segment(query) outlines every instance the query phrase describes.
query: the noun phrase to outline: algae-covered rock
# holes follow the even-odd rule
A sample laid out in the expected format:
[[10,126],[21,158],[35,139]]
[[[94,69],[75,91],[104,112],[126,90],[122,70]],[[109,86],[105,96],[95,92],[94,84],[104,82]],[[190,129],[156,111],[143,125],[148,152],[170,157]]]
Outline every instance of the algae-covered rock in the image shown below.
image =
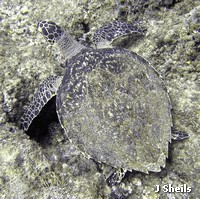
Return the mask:
[[[50,1],[13,1],[0,1],[1,22],[0,55],[1,92],[0,117],[0,158],[1,162],[0,181],[1,187],[0,192],[1,198],[121,198],[198,198],[200,187],[200,137],[200,90],[199,86],[200,72],[200,55],[199,51],[200,37],[199,29],[200,25],[200,2],[193,0],[171,1],[129,1]],[[69,31],[75,38],[84,43],[90,42],[90,36],[102,25],[112,20],[116,19],[139,23],[146,28],[145,36],[134,43],[130,49],[147,58],[160,73],[165,81],[172,103],[174,128],[188,133],[190,138],[181,142],[173,142],[170,146],[170,155],[165,169],[158,173],[143,174],[136,172],[128,173],[120,185],[114,188],[108,187],[105,181],[103,172],[93,160],[85,158],[75,147],[64,138],[60,130],[54,130],[50,140],[44,139],[47,143],[42,145],[23,133],[18,127],[18,122],[22,114],[24,105],[28,104],[35,89],[42,80],[53,74],[60,74],[64,70],[59,65],[62,61],[58,48],[48,45],[41,35],[37,33],[37,21],[45,19],[55,21]],[[170,184],[174,187],[191,187],[191,192],[174,192],[168,193],[163,190],[156,192],[156,185],[162,186]]]

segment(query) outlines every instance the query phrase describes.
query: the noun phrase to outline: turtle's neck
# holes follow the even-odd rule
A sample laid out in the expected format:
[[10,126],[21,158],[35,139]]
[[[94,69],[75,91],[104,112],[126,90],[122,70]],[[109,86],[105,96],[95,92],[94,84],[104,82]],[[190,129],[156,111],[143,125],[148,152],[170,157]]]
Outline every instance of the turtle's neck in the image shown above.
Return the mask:
[[57,41],[58,44],[62,52],[66,59],[68,59],[68,60],[78,53],[82,50],[82,49],[87,48],[78,42],[66,32],[62,32],[64,33],[59,38]]

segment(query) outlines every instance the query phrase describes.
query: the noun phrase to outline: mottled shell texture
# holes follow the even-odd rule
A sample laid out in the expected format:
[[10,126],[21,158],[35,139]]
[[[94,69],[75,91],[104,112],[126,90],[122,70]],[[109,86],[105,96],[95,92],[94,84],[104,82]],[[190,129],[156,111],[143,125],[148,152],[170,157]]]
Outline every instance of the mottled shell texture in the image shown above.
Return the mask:
[[103,162],[117,168],[123,168],[129,170],[135,170],[143,172],[154,171],[160,171],[160,166],[165,166],[166,157],[168,156],[168,144],[171,140],[171,108],[169,98],[164,85],[158,74],[145,59],[136,54],[124,49],[104,48],[106,49],[85,49],[68,61],[66,68],[66,72],[61,85],[58,91],[57,100],[57,112],[61,123],[69,139],[82,151],[98,162]]

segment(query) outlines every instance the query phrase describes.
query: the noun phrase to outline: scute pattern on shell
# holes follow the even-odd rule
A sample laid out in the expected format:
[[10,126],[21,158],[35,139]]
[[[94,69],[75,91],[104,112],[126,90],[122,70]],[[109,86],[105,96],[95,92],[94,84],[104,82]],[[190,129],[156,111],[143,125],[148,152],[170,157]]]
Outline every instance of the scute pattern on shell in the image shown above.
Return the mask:
[[136,54],[124,49],[112,49],[108,48],[104,49],[85,49],[68,61],[67,69],[61,85],[58,90],[57,103],[57,111],[59,119],[69,139],[83,152],[89,155],[97,161],[106,163],[114,167],[123,168],[129,170],[135,170],[144,172],[153,171],[160,171],[160,166],[165,166],[165,161],[168,154],[168,144],[171,140],[171,107],[168,95],[161,79],[158,74],[149,64],[145,59]]

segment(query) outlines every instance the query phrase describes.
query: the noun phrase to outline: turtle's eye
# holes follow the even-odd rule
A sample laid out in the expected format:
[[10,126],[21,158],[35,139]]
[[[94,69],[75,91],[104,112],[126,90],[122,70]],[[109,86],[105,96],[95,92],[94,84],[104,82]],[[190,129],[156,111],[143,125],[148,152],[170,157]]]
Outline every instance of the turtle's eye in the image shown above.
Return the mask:
[[48,21],[42,21],[38,22],[38,29],[45,37],[48,41],[53,43],[62,35],[63,31],[60,26],[56,25],[54,22]]

